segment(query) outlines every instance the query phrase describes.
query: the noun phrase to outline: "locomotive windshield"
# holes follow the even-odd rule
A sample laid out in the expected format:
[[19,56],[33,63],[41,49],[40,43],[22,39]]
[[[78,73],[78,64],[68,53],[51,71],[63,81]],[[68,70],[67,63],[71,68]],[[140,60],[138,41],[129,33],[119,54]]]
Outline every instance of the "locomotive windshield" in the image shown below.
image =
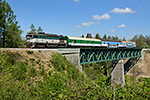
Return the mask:
[[26,35],[27,40],[28,39],[32,38],[32,35]]

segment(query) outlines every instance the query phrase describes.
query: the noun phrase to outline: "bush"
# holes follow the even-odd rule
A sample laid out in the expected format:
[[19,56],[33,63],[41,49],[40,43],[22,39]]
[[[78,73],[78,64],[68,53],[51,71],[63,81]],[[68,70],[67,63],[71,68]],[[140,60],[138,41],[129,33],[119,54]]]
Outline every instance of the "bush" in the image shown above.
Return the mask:
[[58,71],[65,70],[66,65],[67,67],[67,62],[66,58],[59,53],[54,53],[52,56],[51,62],[54,64],[54,68]]
[[17,80],[24,80],[26,77],[27,67],[26,69],[27,65],[26,65],[22,62],[21,61],[18,65],[14,66],[12,73],[13,78],[15,78]]
[[29,50],[26,51],[28,55],[31,54],[31,55],[35,52],[31,51],[27,51]]

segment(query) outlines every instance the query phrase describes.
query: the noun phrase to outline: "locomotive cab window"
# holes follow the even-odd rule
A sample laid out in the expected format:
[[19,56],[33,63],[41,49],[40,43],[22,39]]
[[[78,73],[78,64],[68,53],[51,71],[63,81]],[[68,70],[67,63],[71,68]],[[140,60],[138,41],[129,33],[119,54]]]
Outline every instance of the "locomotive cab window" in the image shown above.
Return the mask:
[[32,35],[26,35],[27,40],[28,38],[32,38]]

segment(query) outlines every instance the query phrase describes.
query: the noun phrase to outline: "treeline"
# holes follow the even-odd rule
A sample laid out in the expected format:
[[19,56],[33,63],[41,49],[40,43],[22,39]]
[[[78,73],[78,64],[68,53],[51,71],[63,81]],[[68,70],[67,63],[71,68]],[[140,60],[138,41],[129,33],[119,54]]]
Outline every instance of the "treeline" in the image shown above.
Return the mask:
[[[138,35],[139,34],[135,35],[132,39],[128,40],[131,41],[136,42],[136,46],[140,48],[150,48],[150,35],[143,36],[142,34]],[[105,33],[103,37],[100,36],[98,32],[95,36],[96,37],[92,37],[92,34],[91,33],[87,33],[87,36],[86,34],[85,38],[89,38],[102,39],[118,40],[123,41],[127,41],[124,36],[123,39],[119,39],[119,37],[117,36],[109,36],[111,35],[107,36]],[[83,38],[84,38],[84,35],[80,36]]]
[[[109,34],[108,38],[106,34],[104,34],[104,37],[103,35],[102,39],[105,39],[116,40],[120,40],[118,36],[110,36]],[[87,33],[87,36],[86,34],[85,38],[93,38],[91,33]],[[99,33],[97,33],[94,38],[97,39],[101,39],[101,36],[100,37]],[[83,34],[81,37],[84,38],[84,36]],[[125,37],[124,38],[125,40]]]
[[31,24],[30,29],[30,31],[26,34],[37,33],[42,33],[43,31],[43,30],[40,25],[37,30],[33,24]]

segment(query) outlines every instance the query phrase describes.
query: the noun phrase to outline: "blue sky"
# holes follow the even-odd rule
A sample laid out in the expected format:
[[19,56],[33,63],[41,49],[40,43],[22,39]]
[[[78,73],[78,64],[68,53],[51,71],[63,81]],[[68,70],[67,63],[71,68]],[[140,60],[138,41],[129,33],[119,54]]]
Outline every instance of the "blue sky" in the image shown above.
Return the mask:
[[150,0],[6,0],[10,5],[17,16],[17,19],[21,28],[24,32],[21,36],[25,36],[26,34],[30,29],[31,24],[35,24],[34,25],[37,30],[39,26],[41,26],[44,32],[51,33],[53,33],[61,35],[74,36],[81,37],[81,35],[85,35],[85,37],[87,33],[92,33],[93,37],[96,33],[99,33],[101,37],[105,34],[107,35],[114,36],[118,35],[117,36],[122,39],[124,36],[127,40],[130,39],[137,34],[150,35]]

